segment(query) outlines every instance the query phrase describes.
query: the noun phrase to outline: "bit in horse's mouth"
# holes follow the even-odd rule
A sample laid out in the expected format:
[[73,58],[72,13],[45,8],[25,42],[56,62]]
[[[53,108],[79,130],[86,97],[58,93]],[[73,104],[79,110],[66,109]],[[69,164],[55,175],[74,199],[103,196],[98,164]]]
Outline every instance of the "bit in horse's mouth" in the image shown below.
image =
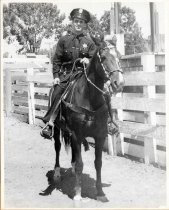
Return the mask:
[[114,85],[117,90],[118,90],[118,88],[117,81],[114,81]]
[[119,86],[115,80],[114,84],[111,84],[112,90],[114,90],[116,92],[122,92],[123,90],[123,88],[120,84]]

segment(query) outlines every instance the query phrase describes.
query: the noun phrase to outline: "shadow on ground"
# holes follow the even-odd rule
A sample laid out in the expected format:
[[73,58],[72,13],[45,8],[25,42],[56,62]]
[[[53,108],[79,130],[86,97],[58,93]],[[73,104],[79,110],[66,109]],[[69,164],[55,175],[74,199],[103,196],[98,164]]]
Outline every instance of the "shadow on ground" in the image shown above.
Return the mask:
[[[59,182],[55,183],[54,182],[53,175],[54,177],[54,170],[51,170],[47,172],[46,176],[48,180],[48,187],[41,193],[39,193],[40,195],[45,196],[50,195],[54,190],[58,190],[64,194],[66,194],[69,198],[73,199],[74,195],[75,177],[72,173],[71,168],[67,169],[61,168],[61,178]],[[96,201],[96,186],[95,188],[96,181],[87,174],[82,174],[82,197],[85,198],[95,199]],[[109,184],[102,183],[102,186],[104,187],[108,187],[111,185]]]

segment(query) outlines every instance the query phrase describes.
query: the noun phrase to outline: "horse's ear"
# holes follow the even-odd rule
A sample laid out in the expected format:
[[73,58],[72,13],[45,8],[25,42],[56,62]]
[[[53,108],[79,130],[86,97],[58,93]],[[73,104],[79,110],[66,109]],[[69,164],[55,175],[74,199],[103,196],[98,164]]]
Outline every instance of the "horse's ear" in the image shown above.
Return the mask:
[[95,42],[96,46],[100,47],[102,42],[103,42],[104,38],[104,34],[102,33],[96,32],[97,33],[93,34],[94,33],[90,34],[91,37],[94,42]]
[[100,47],[100,39],[93,37],[92,38],[92,39],[97,47]]

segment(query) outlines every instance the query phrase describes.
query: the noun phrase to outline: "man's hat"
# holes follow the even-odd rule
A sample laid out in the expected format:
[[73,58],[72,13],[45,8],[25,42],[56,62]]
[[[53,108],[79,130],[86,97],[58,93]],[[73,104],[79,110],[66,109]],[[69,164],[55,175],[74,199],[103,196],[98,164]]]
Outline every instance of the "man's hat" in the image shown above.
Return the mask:
[[82,19],[87,23],[90,21],[91,17],[90,18],[90,13],[86,10],[78,8],[73,10],[72,11],[70,14],[71,19],[73,20],[74,18],[78,18]]

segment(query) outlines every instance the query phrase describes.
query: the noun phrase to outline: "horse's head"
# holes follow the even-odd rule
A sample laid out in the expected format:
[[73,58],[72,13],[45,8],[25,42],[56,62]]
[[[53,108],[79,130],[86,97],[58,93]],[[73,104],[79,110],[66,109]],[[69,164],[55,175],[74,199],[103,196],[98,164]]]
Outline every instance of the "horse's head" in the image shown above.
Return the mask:
[[110,49],[110,43],[106,41],[104,41],[104,36],[102,32],[96,32],[95,34],[91,34],[91,37],[95,43],[98,49],[98,55],[104,71],[105,80],[110,80],[113,91],[117,93],[118,92],[122,92],[124,84],[123,72],[120,66],[118,56],[119,58],[119,52],[114,48],[115,49]]
[[109,46],[108,48],[106,41],[105,43],[104,41],[100,43],[98,54],[99,57],[104,71],[105,73],[105,80],[110,80],[113,91],[117,93],[118,92],[122,92],[124,84],[123,70],[121,68],[119,62],[119,60],[116,54],[112,54],[110,51]]

